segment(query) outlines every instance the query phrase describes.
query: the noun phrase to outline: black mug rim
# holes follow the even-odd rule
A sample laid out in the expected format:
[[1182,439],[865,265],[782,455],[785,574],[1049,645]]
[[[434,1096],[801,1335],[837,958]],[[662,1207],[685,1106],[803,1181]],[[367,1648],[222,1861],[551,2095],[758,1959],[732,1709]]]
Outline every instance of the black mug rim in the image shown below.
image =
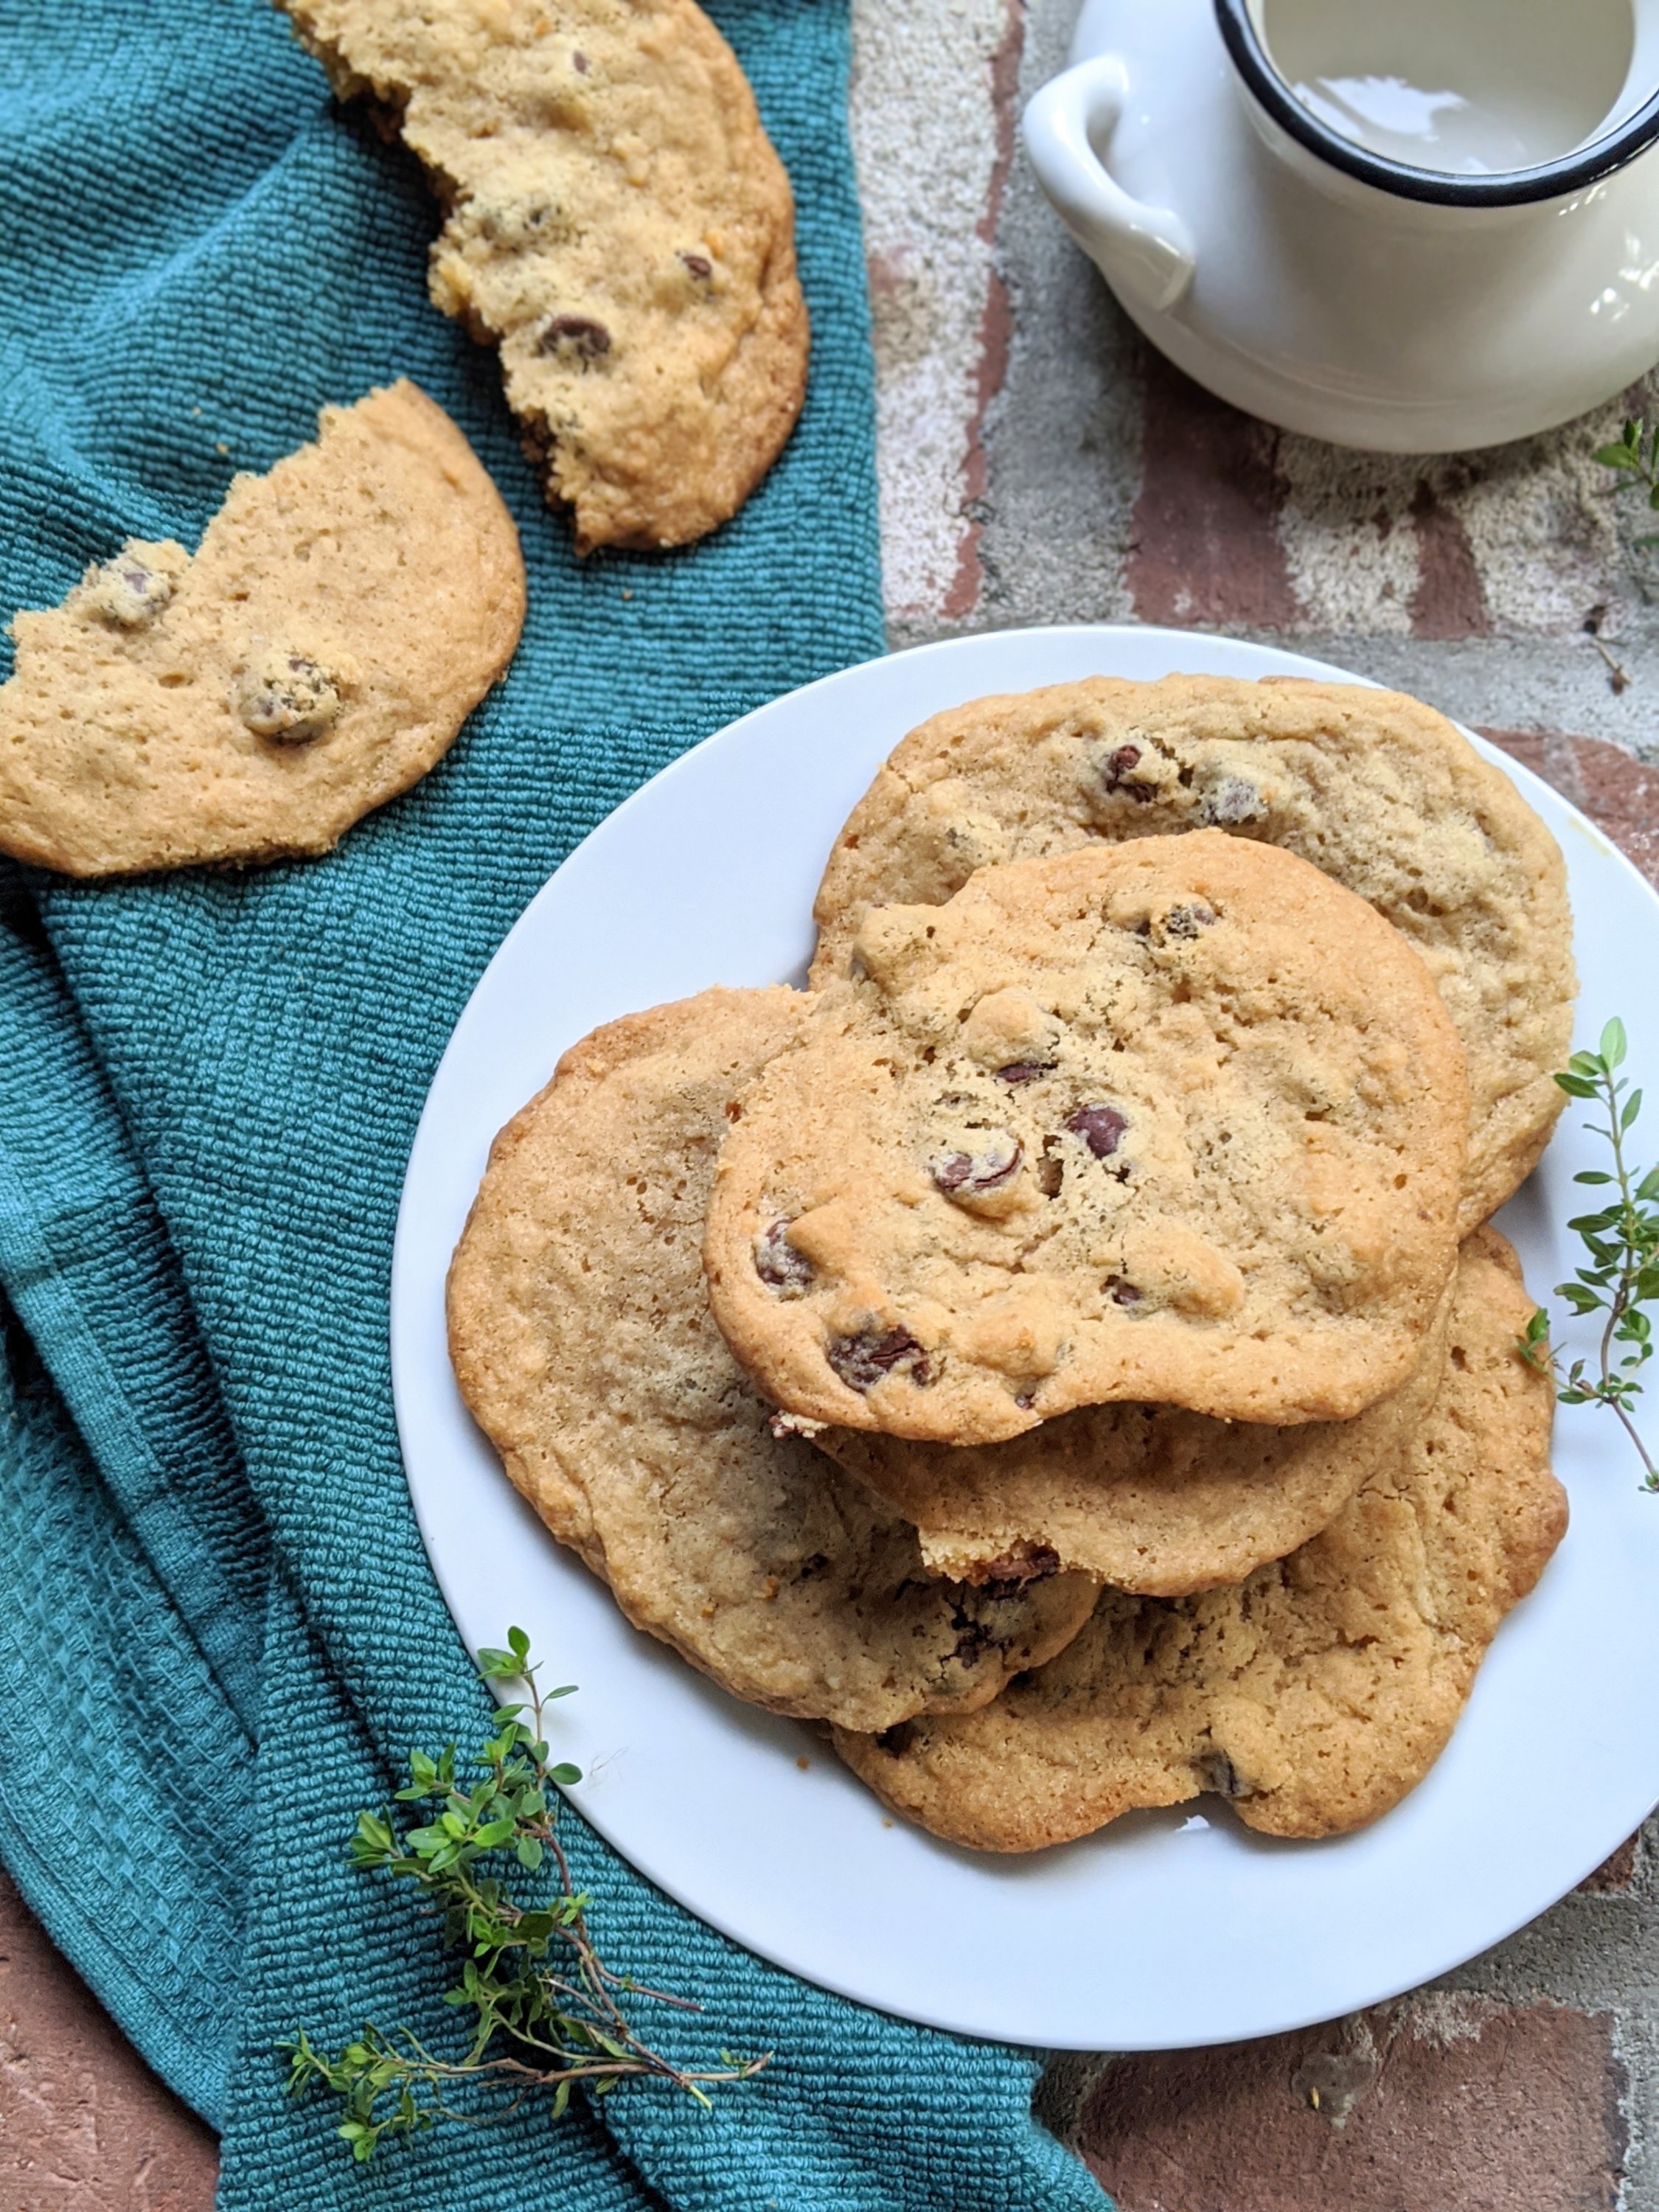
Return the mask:
[[1522,169],[1469,176],[1425,170],[1376,154],[1325,125],[1296,99],[1270,59],[1249,12],[1249,0],[1214,0],[1218,24],[1230,56],[1251,94],[1274,121],[1313,155],[1360,181],[1398,197],[1437,205],[1487,208],[1516,206],[1565,197],[1605,179],[1659,140],[1659,90],[1614,130],[1553,162]]

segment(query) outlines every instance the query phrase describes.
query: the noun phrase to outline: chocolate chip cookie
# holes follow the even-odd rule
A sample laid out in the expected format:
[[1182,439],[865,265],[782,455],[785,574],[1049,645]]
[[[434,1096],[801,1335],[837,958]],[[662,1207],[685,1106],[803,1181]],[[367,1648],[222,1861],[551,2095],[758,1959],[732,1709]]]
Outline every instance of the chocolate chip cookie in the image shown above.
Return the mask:
[[1348,1832],[1384,1814],[1424,1777],[1451,1735],[1484,1654],[1504,1615],[1533,1586],[1565,1531],[1567,1504],[1547,1462],[1553,1389],[1520,1358],[1515,1340],[1533,1311],[1510,1248],[1488,1230],[1469,1239],[1462,1255],[1441,1391],[1402,1451],[1376,1474],[1327,1530],[1285,1561],[1259,1569],[1242,1587],[1170,1601],[1103,1590],[1095,1618],[1064,1653],[973,1717],[917,1719],[877,1735],[836,1733],[839,1753],[890,1808],[952,1841],[996,1851],[1025,1851],[1085,1834],[1133,1808],[1178,1804],[1208,1790],[1227,1797],[1247,1826],[1270,1834],[1308,1838]]
[[925,722],[899,744],[838,839],[817,898],[820,941],[812,980],[820,986],[844,971],[862,914],[872,902],[942,902],[980,866],[1206,826],[1295,851],[1365,898],[1406,934],[1433,972],[1468,1057],[1472,1109],[1463,1228],[1484,1220],[1517,1187],[1541,1155],[1564,1100],[1551,1078],[1569,1052],[1575,984],[1564,867],[1553,839],[1506,776],[1482,759],[1449,721],[1410,697],[1364,687],[1175,676],[1150,684],[1103,678],[971,702]]
[[779,1712],[873,1729],[921,1711],[967,1711],[996,1695],[1008,1677],[1059,1650],[1089,1615],[1095,1585],[1076,1575],[974,1587],[933,1579],[922,1569],[914,1531],[805,1441],[772,1431],[771,1410],[751,1392],[714,1328],[703,1291],[699,1243],[715,1154],[732,1103],[768,1058],[796,1035],[808,1003],[799,993],[716,990],[604,1027],[566,1054],[551,1084],[499,1137],[448,1280],[451,1351],[464,1396],[518,1486],[556,1536],[607,1581],[625,1614],[739,1696]]
[[1280,1424],[1352,1417],[1404,1383],[1453,1266],[1468,1112],[1462,1050],[1427,969],[1404,938],[1355,895],[1289,852],[1209,832],[1108,845],[982,870],[945,905],[871,908],[855,940],[859,978],[833,986],[742,1100],[720,1159],[704,1252],[712,1304],[721,1330],[763,1391],[794,1416],[950,1443],[994,1443],[1079,1406],[1128,1400],[1173,1405],[1215,1417]]
[[403,381],[343,409],[324,409],[319,437],[262,477],[237,476],[193,557],[179,544],[133,541],[88,574],[58,608],[15,617],[16,671],[0,691],[0,850],[75,876],[99,877],[205,862],[247,863],[328,852],[360,817],[418,781],[449,748],[467,714],[505,670],[516,646],[526,606],[523,564],[512,519],[459,429],[413,386]]
[[781,448],[802,404],[808,348],[807,317],[795,267],[792,193],[738,63],[693,0],[562,0],[557,7],[490,0],[281,0],[342,97],[366,95],[422,161],[447,213],[430,264],[433,301],[482,342],[499,345],[507,393],[551,502],[573,507],[578,548],[674,546],[700,538],[740,507]]
[[1402,1389],[1351,1420],[1288,1425],[1219,1421],[1166,1406],[1119,1404],[1079,1408],[1001,1443],[955,1447],[832,1426],[816,1434],[815,1442],[916,1528],[927,1569],[975,1583],[1072,1569],[1129,1592],[1175,1597],[1239,1582],[1262,1564],[1285,1556],[1324,1528],[1367,1479],[1399,1454],[1402,1437],[1417,1428],[1439,1387],[1450,1299],[1449,1285],[1416,1368]]

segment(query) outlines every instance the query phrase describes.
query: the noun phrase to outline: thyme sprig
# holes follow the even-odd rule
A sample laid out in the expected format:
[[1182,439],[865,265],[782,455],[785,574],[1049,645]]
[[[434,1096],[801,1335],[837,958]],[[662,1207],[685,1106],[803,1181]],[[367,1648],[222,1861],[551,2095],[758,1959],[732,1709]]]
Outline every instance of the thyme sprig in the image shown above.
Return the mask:
[[[459,1983],[445,1993],[447,2004],[474,2015],[471,2040],[459,2057],[438,2057],[407,2027],[385,2032],[368,2022],[337,2057],[318,2049],[303,2030],[278,2047],[289,2057],[288,2090],[297,2096],[317,2086],[343,2100],[346,2113],[337,2132],[365,2162],[384,2138],[412,2135],[446,2117],[484,2124],[545,2094],[552,2120],[562,2117],[575,2087],[601,2097],[631,2078],[663,2081],[708,2106],[707,2086],[753,2077],[769,2061],[720,2051],[719,2067],[689,2070],[653,2051],[633,2029],[619,2000],[634,1997],[695,2013],[700,2007],[613,1972],[599,1956],[587,1926],[588,1895],[576,1891],[556,1827],[556,1786],[580,1780],[580,1769],[550,1757],[544,1708],[574,1688],[540,1689],[525,1632],[512,1628],[506,1650],[484,1649],[477,1655],[482,1680],[525,1683],[528,1702],[501,1706],[496,1731],[477,1753],[477,1777],[470,1788],[459,1777],[453,1745],[435,1759],[418,1749],[410,1755],[409,1784],[394,1793],[398,1804],[432,1808],[430,1819],[410,1827],[391,1809],[360,1812],[349,1852],[356,1868],[416,1881],[441,1919],[444,1948],[463,1954]],[[533,1878],[550,1865],[556,1893],[547,1904],[521,1905],[495,1867],[507,1860]],[[445,2093],[482,2086],[504,2094],[505,2101],[486,2114],[457,2109]]]
[[1555,1289],[1577,1316],[1605,1316],[1595,1361],[1576,1358],[1564,1377],[1551,1342],[1549,1314],[1538,1308],[1520,1342],[1528,1360],[1554,1376],[1562,1405],[1602,1404],[1613,1410],[1640,1458],[1646,1488],[1659,1492],[1659,1472],[1635,1423],[1632,1409],[1643,1389],[1642,1372],[1652,1353],[1651,1320],[1646,1308],[1659,1298],[1659,1166],[1639,1176],[1626,1157],[1626,1139],[1638,1116],[1644,1095],[1617,1073],[1626,1060],[1628,1043],[1623,1023],[1615,1018],[1602,1030],[1598,1052],[1577,1052],[1554,1081],[1571,1097],[1593,1102],[1606,1112],[1605,1126],[1593,1120],[1584,1125],[1610,1145],[1613,1169],[1581,1170],[1573,1180],[1611,1193],[1607,1206],[1568,1223],[1584,1243],[1589,1263]]
[[[1593,459],[1601,465],[1619,473],[1625,480],[1613,489],[1645,489],[1650,508],[1659,513],[1659,424],[1650,425],[1644,417],[1626,419],[1620,439],[1593,449]],[[1651,532],[1632,540],[1634,547],[1646,549],[1659,544],[1659,532]]]

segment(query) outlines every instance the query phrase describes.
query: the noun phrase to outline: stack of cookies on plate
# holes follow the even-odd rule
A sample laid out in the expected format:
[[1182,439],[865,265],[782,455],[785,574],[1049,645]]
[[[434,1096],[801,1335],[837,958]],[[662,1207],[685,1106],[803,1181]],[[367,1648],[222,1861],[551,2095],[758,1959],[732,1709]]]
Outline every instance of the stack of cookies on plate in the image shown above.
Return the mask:
[[1322,1837],[1376,1818],[1420,1779],[1446,1743],[1498,1622],[1534,1583],[1566,1523],[1548,1455],[1553,1390],[1516,1349],[1533,1309],[1510,1247],[1485,1223],[1539,1159],[1559,1107],[1575,984],[1561,856],[1515,787],[1442,718],[1407,698],[1359,688],[1176,678],[1152,685],[1100,680],[969,703],[905,738],[847,824],[823,879],[811,989],[713,990],[597,1030],[500,1137],[450,1274],[451,1350],[467,1402],[550,1529],[606,1580],[627,1615],[745,1700],[831,1727],[840,1755],[895,1810],[961,1844],[1023,1851],[1211,1790],[1263,1832]]

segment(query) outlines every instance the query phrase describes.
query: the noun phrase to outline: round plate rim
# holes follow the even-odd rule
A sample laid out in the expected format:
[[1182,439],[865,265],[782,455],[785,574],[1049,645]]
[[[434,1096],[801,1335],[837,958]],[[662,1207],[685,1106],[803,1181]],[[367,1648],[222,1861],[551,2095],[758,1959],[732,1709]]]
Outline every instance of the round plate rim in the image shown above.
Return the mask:
[[[1208,633],[1112,623],[1057,625],[987,631],[935,641],[842,670],[760,707],[690,748],[623,801],[573,850],[526,907],[475,986],[434,1076],[411,1152],[398,1213],[392,1273],[391,1334],[394,1401],[411,1498],[434,1576],[465,1638],[463,1577],[434,1522],[416,1371],[434,1294],[441,1309],[442,1287],[417,1254],[424,1167],[434,1127],[434,1105],[454,1079],[472,1015],[512,948],[538,927],[538,913],[565,872],[591,859],[597,843],[629,836],[633,823],[677,785],[702,776],[719,750],[787,730],[806,703],[870,686],[891,689],[896,672],[963,666],[965,680],[953,696],[958,702],[1008,685],[973,680],[974,664],[1019,650],[1111,654],[1117,647],[1166,653],[1169,673],[1203,659],[1224,658],[1243,673],[1288,674],[1382,688],[1371,678],[1298,653]],[[611,1831],[604,1799],[580,1790],[574,1800],[612,1849],[689,1910],[738,1943],[824,1989],[927,2026],[988,2040],[1017,2039],[1049,2049],[1180,2049],[1272,2034],[1386,2000],[1464,1962],[1522,1927],[1594,1869],[1646,1815],[1645,1786],[1611,1814],[1605,1837],[1585,1847],[1570,1877],[1553,1876],[1550,1896],[1540,1896],[1526,1909],[1484,1924],[1438,1963],[1401,1977],[1384,1972],[1342,1988],[1335,2002],[1315,1978],[1304,2006],[1280,2004],[1271,2014],[1249,2022],[1206,2023],[1203,2033],[1123,2033],[1121,2019],[1113,2033],[1024,2019],[1014,2028],[983,2014],[967,2016],[961,2002],[933,2002],[924,1990],[896,2002],[890,1989],[872,1993],[869,1970],[807,1956],[793,1942],[758,1939],[741,1911],[714,1909],[635,1836],[625,1842]],[[1583,835],[1596,859],[1644,900],[1650,920],[1659,918],[1659,899],[1621,852],[1551,786],[1470,730],[1466,732],[1483,755],[1503,769],[1542,813],[1561,817]],[[722,1698],[736,1735],[776,1725]],[[935,1845],[933,1849],[998,1879],[1006,1876],[1009,1864]],[[561,1560],[551,1539],[519,1507],[529,1531]],[[1659,1736],[1656,1736],[1653,1783],[1659,1793]],[[1266,1844],[1267,1852],[1329,1847]],[[1036,1856],[1053,1858],[1084,1848],[1073,1845]],[[690,1675],[682,1662],[664,1653],[665,1662]]]

